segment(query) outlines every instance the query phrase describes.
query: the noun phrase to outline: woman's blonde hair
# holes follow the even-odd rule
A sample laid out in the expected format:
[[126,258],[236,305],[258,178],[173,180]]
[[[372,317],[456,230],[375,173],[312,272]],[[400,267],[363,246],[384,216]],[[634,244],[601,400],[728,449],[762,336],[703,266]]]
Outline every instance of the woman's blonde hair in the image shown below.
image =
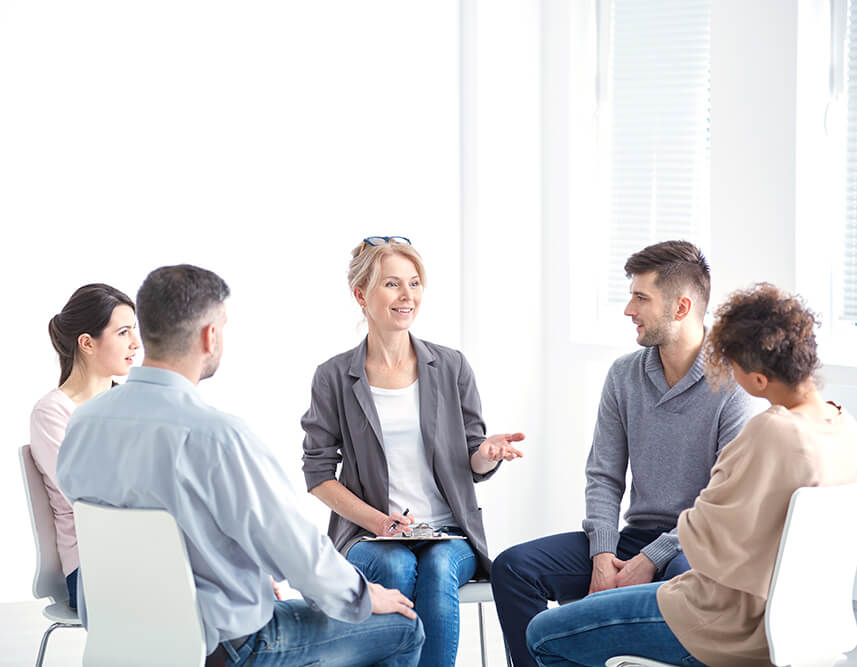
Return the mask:
[[352,250],[352,258],[349,264],[348,275],[349,288],[353,294],[354,289],[359,287],[364,293],[376,285],[380,277],[380,268],[381,260],[385,255],[400,254],[413,262],[422,285],[426,284],[425,270],[420,254],[408,243],[388,242],[381,245],[370,245],[363,242]]

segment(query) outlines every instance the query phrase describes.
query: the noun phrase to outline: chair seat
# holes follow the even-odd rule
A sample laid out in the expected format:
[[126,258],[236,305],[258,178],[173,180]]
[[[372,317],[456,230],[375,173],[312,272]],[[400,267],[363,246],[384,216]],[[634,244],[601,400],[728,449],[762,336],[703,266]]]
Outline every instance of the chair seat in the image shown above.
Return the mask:
[[610,658],[605,662],[605,667],[677,667],[677,666],[646,658],[627,655],[622,655]]
[[66,602],[59,602],[46,606],[43,610],[43,615],[51,621],[73,625],[82,625],[77,612],[71,609]]
[[490,583],[486,582],[469,582],[459,588],[459,601],[462,603],[470,603],[493,602],[493,596]]

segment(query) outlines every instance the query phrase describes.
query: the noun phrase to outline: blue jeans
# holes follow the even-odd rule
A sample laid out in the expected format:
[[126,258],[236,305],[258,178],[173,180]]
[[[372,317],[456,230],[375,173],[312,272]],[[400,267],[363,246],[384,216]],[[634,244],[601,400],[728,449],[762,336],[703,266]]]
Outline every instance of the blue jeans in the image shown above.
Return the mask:
[[[423,622],[426,638],[419,664],[428,667],[454,666],[458,647],[459,627],[459,607],[458,588],[472,578],[478,561],[467,540],[450,540],[437,542],[358,542],[348,552],[347,559],[365,574],[368,580],[389,588],[396,588],[414,602],[416,612]],[[444,529],[451,533],[455,529]]]
[[411,620],[397,613],[381,615],[374,614],[364,622],[352,624],[332,619],[319,611],[313,610],[302,600],[275,601],[273,615],[269,623],[254,634],[237,651],[227,642],[221,644],[228,654],[227,667],[273,667],[321,665],[330,666],[356,666],[379,665],[387,667],[412,667],[417,665],[424,636],[420,620]]
[[[491,572],[491,580],[496,609],[511,656],[516,667],[536,665],[526,648],[525,635],[528,624],[536,615],[546,609],[548,600],[566,601],[580,599],[587,595],[591,579],[592,563],[589,553],[589,541],[584,532],[572,532],[545,537],[518,545],[504,551],[494,561]],[[616,556],[627,561],[668,529],[646,530],[627,526],[621,531]],[[691,568],[683,553],[679,554],[656,576],[656,580],[667,580]]]
[[659,610],[656,597],[657,591],[663,582],[646,584],[598,592],[572,603],[541,612],[529,624],[526,635],[527,645],[538,665],[570,665],[574,667],[602,667],[608,658],[618,655],[629,654],[661,661],[675,665],[704,666],[683,647],[667,625]]
[[77,584],[79,568],[77,568],[66,577],[67,591],[68,591],[69,597],[68,603],[70,608],[76,611],[77,609]]

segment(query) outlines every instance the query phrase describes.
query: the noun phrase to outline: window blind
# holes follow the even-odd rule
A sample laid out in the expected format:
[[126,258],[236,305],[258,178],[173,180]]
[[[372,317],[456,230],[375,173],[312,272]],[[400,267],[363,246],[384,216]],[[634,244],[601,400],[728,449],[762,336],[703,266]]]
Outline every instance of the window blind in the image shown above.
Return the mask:
[[625,302],[629,295],[623,267],[629,255],[652,243],[670,239],[685,239],[706,247],[709,235],[710,205],[710,0],[613,0],[609,17],[609,60],[607,73],[609,169],[607,301],[611,303]]
[[846,95],[845,188],[845,223],[843,255],[841,319],[857,320],[857,8],[855,0],[849,0],[847,4],[846,57]]

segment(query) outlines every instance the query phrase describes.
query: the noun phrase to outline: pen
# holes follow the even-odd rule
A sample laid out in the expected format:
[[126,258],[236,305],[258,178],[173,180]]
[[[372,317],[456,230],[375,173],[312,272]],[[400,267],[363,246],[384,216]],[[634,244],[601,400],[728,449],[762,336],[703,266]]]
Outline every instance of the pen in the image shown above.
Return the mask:
[[[389,533],[393,532],[400,522],[396,519],[388,530]],[[403,513],[403,516],[407,516],[409,512],[409,508],[406,508]]]

